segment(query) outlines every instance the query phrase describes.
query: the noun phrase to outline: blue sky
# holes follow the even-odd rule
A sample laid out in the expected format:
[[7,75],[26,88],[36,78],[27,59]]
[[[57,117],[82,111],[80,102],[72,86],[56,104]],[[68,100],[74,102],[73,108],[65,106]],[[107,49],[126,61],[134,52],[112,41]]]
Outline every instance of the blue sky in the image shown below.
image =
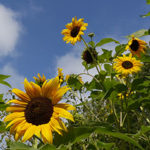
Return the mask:
[[[143,28],[149,28],[149,17],[143,19],[139,16],[146,13],[150,10],[150,6],[146,5],[146,0],[95,0],[91,1],[83,0],[78,0],[74,1],[66,0],[61,1],[59,0],[52,1],[48,0],[1,0],[0,3],[0,25],[2,22],[3,26],[0,29],[0,61],[1,73],[13,75],[11,76],[10,81],[14,87],[19,85],[23,80],[25,76],[30,80],[32,80],[32,77],[38,73],[44,73],[48,77],[53,77],[56,73],[57,67],[63,67],[65,73],[69,73],[78,72],[82,69],[81,64],[79,67],[79,63],[81,63],[80,57],[80,53],[82,50],[82,43],[76,44],[76,46],[72,46],[71,44],[66,44],[62,39],[61,30],[65,28],[65,24],[71,21],[72,17],[77,16],[77,18],[84,18],[88,25],[86,33],[94,32],[96,35],[94,39],[98,41],[103,38],[110,37],[116,38],[118,40],[123,41],[125,40],[124,36]],[[85,39],[89,40],[88,39],[85,35]]]

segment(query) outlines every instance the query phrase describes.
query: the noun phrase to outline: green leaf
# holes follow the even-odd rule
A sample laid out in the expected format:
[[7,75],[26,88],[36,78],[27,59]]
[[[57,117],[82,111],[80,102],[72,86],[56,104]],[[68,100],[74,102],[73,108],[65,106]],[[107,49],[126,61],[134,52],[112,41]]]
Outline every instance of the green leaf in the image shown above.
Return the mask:
[[142,15],[140,16],[143,18],[150,16],[150,12],[146,13],[148,14]]
[[7,82],[3,80],[0,80],[0,83],[9,87],[10,89],[11,87],[11,85]]
[[10,75],[6,75],[0,74],[0,80],[4,80],[10,77]]
[[99,127],[94,131],[97,133],[106,135],[118,138],[130,143],[134,145],[135,146],[136,146],[142,150],[144,150],[138,143],[138,142],[133,139],[125,134],[124,133],[114,132],[110,131],[103,127]]
[[68,83],[70,87],[78,90],[81,89],[82,85],[78,79],[77,80],[77,75],[73,74],[69,77],[68,82]]
[[114,42],[118,44],[120,44],[119,41],[117,41],[111,38],[105,38],[103,39],[95,45],[97,46],[95,47],[99,47],[105,44],[109,43]]
[[73,144],[79,141],[81,141],[81,140],[86,138],[90,136],[89,135],[95,130],[93,128],[87,127],[71,127],[73,128],[69,128],[67,133],[65,133],[64,132],[63,137],[60,135],[56,134],[54,138],[54,145],[58,145],[56,146],[63,144],[69,144],[67,143]]
[[10,149],[15,150],[35,150],[35,149],[24,144],[20,142],[11,142],[10,145]]
[[104,64],[104,67],[108,74],[110,75],[112,70],[112,66],[109,64]]
[[99,148],[104,148],[106,150],[112,150],[112,147],[116,144],[114,143],[106,143],[99,141],[98,140],[97,145]]
[[115,48],[116,53],[114,57],[121,55],[125,50],[126,44],[119,44],[121,45],[117,45]]
[[2,133],[6,131],[7,131],[6,128],[5,124],[1,121],[0,122],[0,133]]
[[144,78],[137,78],[139,79],[134,79],[131,85],[131,90],[133,91],[139,88],[137,87],[144,82]]
[[116,87],[115,88],[118,93],[120,93],[124,91],[127,91],[128,90],[127,86],[126,86],[123,84],[118,84],[114,86]]
[[93,48],[95,48],[95,42],[94,41],[90,41],[88,44]]
[[149,4],[150,4],[150,0],[146,0],[146,3]]
[[150,31],[149,33],[149,30],[145,29],[140,29],[142,30],[139,30],[127,36],[126,37],[126,38],[131,39],[132,38],[132,34],[133,35],[138,38],[139,37],[140,37],[144,36],[149,35]]
[[111,62],[112,58],[112,50],[110,50],[102,49],[103,53],[102,55],[98,56],[98,59],[100,63],[107,63]]
[[57,150],[55,146],[53,145],[47,144],[43,146],[38,150]]

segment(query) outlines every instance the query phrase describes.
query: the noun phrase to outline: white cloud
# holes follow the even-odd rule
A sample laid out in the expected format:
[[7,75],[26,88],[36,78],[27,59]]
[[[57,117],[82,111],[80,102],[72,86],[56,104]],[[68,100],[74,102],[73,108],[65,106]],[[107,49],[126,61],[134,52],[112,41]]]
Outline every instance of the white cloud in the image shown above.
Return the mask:
[[0,56],[5,56],[10,54],[10,52],[14,51],[16,45],[18,41],[19,35],[20,37],[21,29],[22,29],[20,24],[18,20],[17,21],[18,16],[15,12],[8,8],[7,8],[1,4],[0,5]]
[[[11,77],[10,77],[6,80],[12,87],[13,88],[17,88],[21,90],[25,89],[22,87],[24,87],[23,83],[24,79],[24,76],[20,75],[16,70],[17,69],[13,68],[11,64],[7,64],[1,69],[0,70],[1,74],[7,75],[11,75]],[[0,85],[0,93],[7,93],[10,88],[5,86],[1,84]]]

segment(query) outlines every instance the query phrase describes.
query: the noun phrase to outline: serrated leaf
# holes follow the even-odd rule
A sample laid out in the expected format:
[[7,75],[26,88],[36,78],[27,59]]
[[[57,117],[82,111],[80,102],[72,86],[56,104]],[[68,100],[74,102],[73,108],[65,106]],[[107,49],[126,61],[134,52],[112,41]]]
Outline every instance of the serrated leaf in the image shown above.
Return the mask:
[[95,47],[99,47],[105,44],[109,43],[114,42],[118,44],[120,44],[119,41],[117,41],[111,38],[105,38],[103,39],[95,45],[97,46]]
[[133,35],[138,38],[139,37],[145,36],[150,34],[149,33],[148,31],[150,31],[146,29],[142,29],[140,30],[139,30],[127,36],[126,37],[126,38],[131,39],[132,38],[132,34]]

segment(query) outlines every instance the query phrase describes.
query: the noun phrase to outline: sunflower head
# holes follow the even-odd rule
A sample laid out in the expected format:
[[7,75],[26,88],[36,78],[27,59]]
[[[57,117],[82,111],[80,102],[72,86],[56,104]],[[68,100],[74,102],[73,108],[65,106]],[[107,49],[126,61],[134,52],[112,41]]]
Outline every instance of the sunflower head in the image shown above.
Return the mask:
[[141,70],[142,63],[134,57],[133,58],[131,53],[129,56],[122,55],[124,56],[122,57],[116,57],[118,58],[114,59],[114,63],[113,67],[116,71],[116,72],[124,75],[125,76],[129,74],[136,73]]
[[24,83],[25,92],[22,91],[18,89],[13,89],[12,92],[19,98],[8,101],[8,103],[12,104],[8,107],[7,107],[6,111],[11,112],[8,116],[6,116],[4,120],[5,122],[9,122],[7,126],[7,128],[11,126],[10,131],[10,132],[15,134],[15,140],[17,140],[22,137],[22,141],[24,142],[27,140],[31,139],[33,135],[35,135],[42,139],[44,143],[52,143],[53,139],[52,131],[53,132],[54,131],[61,135],[62,135],[62,130],[67,131],[67,129],[61,118],[65,118],[74,121],[72,114],[67,110],[76,110],[74,109],[76,108],[69,104],[63,103],[59,103],[59,102],[64,94],[70,89],[66,86],[61,87],[60,82],[58,76],[56,78],[44,81],[42,87],[37,84],[33,82],[28,82],[27,78],[26,80],[25,78]]
[[133,55],[138,55],[136,56],[140,57],[141,52],[144,53],[145,53],[146,45],[147,45],[145,41],[139,39],[134,37],[134,35],[132,35],[132,38],[128,43],[125,49],[127,49],[125,50],[129,49]]
[[83,31],[87,29],[85,28],[89,25],[88,24],[83,22],[84,20],[83,18],[78,20],[77,21],[77,17],[73,18],[72,17],[72,22],[67,24],[66,27],[66,29],[63,29],[61,33],[64,35],[63,40],[67,42],[65,43],[69,43],[69,42],[74,45],[77,41],[81,41],[81,35],[84,35],[84,32]]
[[[94,57],[95,60],[97,60],[97,56],[98,54],[96,50],[91,47],[88,47],[90,48],[86,48],[83,52],[82,54],[82,58],[87,64],[91,64],[95,62],[94,61],[93,58]],[[93,56],[92,58],[92,56],[93,54]],[[91,54],[92,54],[92,55],[91,55]]]
[[64,78],[64,76],[62,72],[63,69],[62,68],[58,68],[58,76],[61,84],[63,82]]
[[35,79],[35,83],[39,85],[39,87],[40,85],[41,87],[46,80],[46,76],[45,78],[44,73],[42,77],[41,76],[38,72],[38,76],[37,74],[38,77],[34,77],[36,76],[32,77]]

